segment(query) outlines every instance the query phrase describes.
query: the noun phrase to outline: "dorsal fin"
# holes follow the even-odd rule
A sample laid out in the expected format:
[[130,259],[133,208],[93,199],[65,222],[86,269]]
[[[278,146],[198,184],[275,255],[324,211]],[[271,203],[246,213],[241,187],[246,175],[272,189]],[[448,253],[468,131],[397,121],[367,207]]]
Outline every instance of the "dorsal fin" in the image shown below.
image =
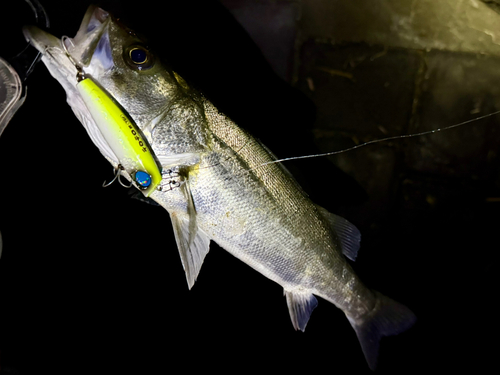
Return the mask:
[[339,238],[341,244],[342,252],[348,259],[355,261],[360,246],[361,234],[357,228],[351,223],[345,219],[337,215],[331,213],[325,209],[317,205],[318,210],[320,213],[330,225]]

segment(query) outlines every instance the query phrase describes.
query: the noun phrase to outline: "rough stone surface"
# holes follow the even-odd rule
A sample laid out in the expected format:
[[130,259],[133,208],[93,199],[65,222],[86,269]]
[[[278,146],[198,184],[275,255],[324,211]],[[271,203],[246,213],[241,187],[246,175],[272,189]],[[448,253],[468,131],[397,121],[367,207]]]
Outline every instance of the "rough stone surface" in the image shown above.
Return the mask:
[[486,4],[478,0],[356,0],[352,1],[336,0],[314,0],[302,2],[303,6],[301,29],[306,38],[328,38],[336,43],[347,42],[363,42],[417,49],[440,49],[461,52],[479,52],[499,55],[500,54],[498,19],[498,13]]

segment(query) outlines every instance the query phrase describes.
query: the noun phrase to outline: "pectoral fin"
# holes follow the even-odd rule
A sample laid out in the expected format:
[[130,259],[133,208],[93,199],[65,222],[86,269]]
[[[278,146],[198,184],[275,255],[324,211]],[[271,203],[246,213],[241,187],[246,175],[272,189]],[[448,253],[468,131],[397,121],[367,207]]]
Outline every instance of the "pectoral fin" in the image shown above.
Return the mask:
[[205,257],[209,251],[210,240],[206,234],[198,228],[196,221],[196,212],[188,181],[186,181],[180,187],[187,200],[187,214],[181,215],[174,213],[170,214],[172,222],[176,241],[179,251],[182,263],[185,271],[189,289],[191,289],[195,282]]
[[341,244],[342,252],[346,257],[355,262],[360,245],[361,238],[361,234],[357,228],[351,223],[345,219],[341,217],[331,213],[325,209],[319,206],[317,206],[319,212],[326,220],[330,224],[332,229],[337,235],[339,239]]
[[171,216],[175,237],[183,266],[185,271],[189,289],[191,289],[195,282],[205,257],[209,250],[209,246],[210,240],[204,232],[197,228],[192,229],[188,219],[176,217],[178,215],[172,214]]
[[310,293],[303,292],[297,291],[286,291],[285,289],[285,294],[290,315],[295,330],[299,330],[304,331],[311,314],[314,309],[318,303],[316,298]]

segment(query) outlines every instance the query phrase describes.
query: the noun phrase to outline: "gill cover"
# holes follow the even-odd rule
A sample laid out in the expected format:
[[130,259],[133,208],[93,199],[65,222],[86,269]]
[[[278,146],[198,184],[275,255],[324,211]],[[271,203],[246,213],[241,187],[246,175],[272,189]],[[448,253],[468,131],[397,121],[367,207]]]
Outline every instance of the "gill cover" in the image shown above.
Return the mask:
[[162,180],[161,169],[154,154],[147,141],[138,127],[135,123],[121,107],[98,85],[90,78],[87,77],[80,81],[76,86],[81,97],[104,138],[116,156],[123,169],[129,174],[136,186],[142,191],[145,196],[149,196],[156,188]]

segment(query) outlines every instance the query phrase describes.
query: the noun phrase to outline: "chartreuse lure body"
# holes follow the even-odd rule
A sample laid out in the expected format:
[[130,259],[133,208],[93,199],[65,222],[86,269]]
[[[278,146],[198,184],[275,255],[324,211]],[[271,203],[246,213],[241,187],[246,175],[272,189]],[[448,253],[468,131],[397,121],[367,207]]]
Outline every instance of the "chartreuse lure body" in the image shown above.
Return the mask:
[[138,188],[142,191],[145,196],[149,196],[156,188],[162,180],[161,169],[147,141],[138,127],[135,123],[121,107],[100,87],[90,78],[85,78],[77,84],[77,89],[92,117],[106,141],[118,159],[121,166],[132,178]]

